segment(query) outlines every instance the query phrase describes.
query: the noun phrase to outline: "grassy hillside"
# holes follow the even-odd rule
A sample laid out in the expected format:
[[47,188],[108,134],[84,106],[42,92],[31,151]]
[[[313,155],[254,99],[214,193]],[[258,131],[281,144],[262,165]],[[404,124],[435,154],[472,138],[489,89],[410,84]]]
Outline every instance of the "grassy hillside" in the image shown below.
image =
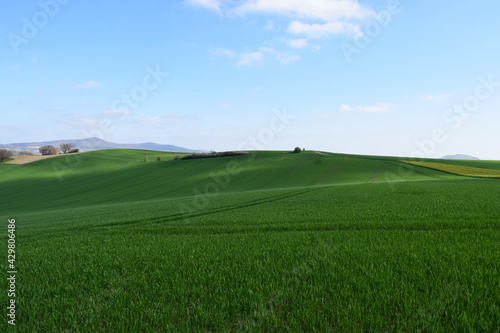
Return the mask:
[[[195,160],[173,161],[174,154],[147,151],[110,150],[91,152],[68,158],[63,156],[24,165],[0,165],[0,220],[16,219],[18,290],[17,300],[18,332],[95,332],[128,331],[189,332],[265,331],[270,332],[323,331],[494,331],[499,329],[500,307],[497,288],[500,282],[500,180],[465,177],[398,162],[399,158],[313,153],[255,152],[248,156]],[[459,165],[500,170],[500,162],[456,161]],[[4,312],[8,297],[2,292],[0,300]],[[6,279],[2,279],[1,289],[7,290]],[[6,231],[1,242],[6,249]]]
[[[412,181],[454,178],[445,173],[416,166],[410,175],[405,168],[401,173],[402,164],[394,159],[388,159],[338,154],[326,156],[310,152],[294,154],[280,152],[270,153],[254,153],[250,156],[230,157],[200,160],[173,161],[175,154],[136,150],[104,150],[69,156],[61,156],[24,165],[0,165],[0,179],[4,193],[8,193],[2,201],[6,213],[36,211],[99,204],[106,204],[144,200],[174,198],[193,195],[196,189],[203,192],[206,185],[215,181],[210,174],[221,177],[224,183],[229,176],[228,186],[219,186],[221,191],[226,192],[350,184],[377,183],[389,181]],[[161,156],[163,161],[157,162],[156,156]],[[228,175],[228,167],[235,171]],[[149,162],[144,162],[145,157],[149,158]]]

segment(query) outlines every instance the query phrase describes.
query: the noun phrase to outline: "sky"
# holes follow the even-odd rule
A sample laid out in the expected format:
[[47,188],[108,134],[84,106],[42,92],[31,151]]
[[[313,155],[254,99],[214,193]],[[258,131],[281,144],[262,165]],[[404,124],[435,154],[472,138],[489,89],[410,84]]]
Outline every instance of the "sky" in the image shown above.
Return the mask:
[[500,2],[496,0],[454,1],[417,0],[386,1],[322,0],[107,0],[48,0],[32,1],[0,0],[0,68],[2,97],[0,101],[0,144],[97,137],[116,143],[154,142],[204,150],[290,150],[295,147],[341,153],[438,158],[450,154],[467,154],[484,159],[500,159],[500,19]]

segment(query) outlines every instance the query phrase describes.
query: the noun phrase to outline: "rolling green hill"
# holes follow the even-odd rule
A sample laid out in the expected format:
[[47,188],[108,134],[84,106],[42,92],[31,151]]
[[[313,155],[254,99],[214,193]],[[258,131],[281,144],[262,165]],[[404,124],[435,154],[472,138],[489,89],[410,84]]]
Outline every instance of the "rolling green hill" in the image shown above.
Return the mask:
[[[23,165],[0,165],[0,180],[3,190],[8,193],[2,201],[4,213],[26,212],[100,204],[105,204],[184,197],[193,195],[196,188],[203,192],[205,185],[216,182],[211,175],[218,175],[224,183],[229,176],[228,185],[217,187],[223,192],[233,192],[270,189],[312,187],[316,186],[376,183],[391,181],[414,181],[444,179],[454,179],[448,174],[425,168],[415,167],[410,174],[405,166],[395,159],[391,159],[337,154],[321,155],[310,152],[295,154],[280,152],[258,152],[248,156],[193,160],[173,161],[175,154],[140,150],[103,150],[76,155],[62,156]],[[231,169],[234,163],[234,171],[228,174],[228,164]],[[157,156],[163,157],[161,162],[156,161]],[[149,162],[144,162],[144,157],[149,157]]]
[[[101,332],[118,331],[199,332],[256,331],[276,332],[315,331],[494,331],[499,329],[500,307],[497,288],[500,281],[500,179],[485,179],[460,176],[421,166],[399,162],[402,158],[323,153],[255,152],[245,156],[173,161],[174,153],[134,150],[105,150],[52,158],[23,165],[0,164],[0,219],[6,223],[8,219],[16,219],[17,317],[17,332]],[[440,163],[500,170],[500,162],[439,160]],[[8,296],[2,292],[0,300],[4,317]],[[6,226],[2,238],[2,248],[7,248],[7,230]],[[8,290],[6,279],[1,280],[0,289]],[[2,270],[7,271],[7,259],[3,259]]]

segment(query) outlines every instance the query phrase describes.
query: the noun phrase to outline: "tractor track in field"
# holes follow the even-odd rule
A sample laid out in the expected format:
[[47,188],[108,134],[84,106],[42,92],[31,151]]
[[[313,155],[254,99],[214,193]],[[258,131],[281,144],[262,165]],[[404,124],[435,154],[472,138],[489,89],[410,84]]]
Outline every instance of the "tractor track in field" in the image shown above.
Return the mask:
[[334,166],[324,173],[319,177],[315,180],[307,185],[305,186],[311,186],[316,185],[330,176],[341,168],[351,160],[351,158],[347,158],[340,160],[338,163],[334,164]]
[[314,161],[309,159],[300,164],[298,164],[293,167],[289,169],[281,175],[273,180],[273,181],[269,183],[271,184],[275,183],[282,179],[287,177],[293,174],[299,170],[312,163]]
[[366,184],[370,184],[370,185],[375,183],[383,172],[386,170],[386,167],[382,165],[382,166],[379,167],[365,183]]
[[243,208],[251,207],[278,201],[294,197],[314,191],[320,190],[322,188],[309,188],[304,190],[298,191],[291,193],[281,194],[246,202],[239,204],[233,204],[212,209],[207,211],[202,209],[197,211],[194,207],[192,213],[180,213],[155,217],[155,218],[131,220],[130,221],[107,224],[102,224],[88,228],[96,230],[104,228],[129,226],[131,227],[147,223],[148,224],[156,224],[168,222],[180,222],[194,218],[220,213]]

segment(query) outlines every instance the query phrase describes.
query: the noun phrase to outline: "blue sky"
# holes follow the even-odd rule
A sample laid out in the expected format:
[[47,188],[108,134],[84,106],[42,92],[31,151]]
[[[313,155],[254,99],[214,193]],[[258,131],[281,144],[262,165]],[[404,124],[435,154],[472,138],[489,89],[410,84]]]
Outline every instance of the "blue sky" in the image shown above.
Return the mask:
[[403,0],[397,1],[307,0],[189,0],[99,1],[55,0],[25,1],[3,0],[0,13],[1,30],[0,61],[2,80],[0,143],[69,139],[97,136],[109,141],[124,143],[154,142],[208,150],[255,149],[292,149],[297,146],[335,152],[382,155],[440,157],[447,154],[465,153],[484,159],[500,159],[498,126],[500,122],[500,2],[492,0],[462,1]]

